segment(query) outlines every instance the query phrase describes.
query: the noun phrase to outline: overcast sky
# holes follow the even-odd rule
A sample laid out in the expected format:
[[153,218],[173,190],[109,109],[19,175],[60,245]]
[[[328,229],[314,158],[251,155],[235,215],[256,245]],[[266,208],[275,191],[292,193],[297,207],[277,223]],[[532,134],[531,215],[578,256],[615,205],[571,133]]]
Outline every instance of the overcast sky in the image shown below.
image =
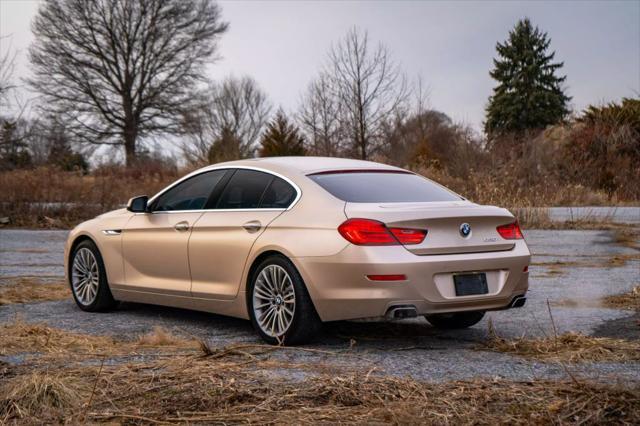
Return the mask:
[[[437,1],[279,2],[221,1],[224,19],[230,23],[230,28],[221,41],[221,60],[209,69],[210,78],[219,79],[229,74],[253,76],[269,95],[273,103],[295,111],[302,92],[325,59],[328,48],[354,25],[369,31],[371,41],[384,42],[410,78],[420,75],[429,88],[431,106],[480,129],[487,99],[494,84],[489,75],[497,41],[503,41],[517,20],[527,16],[551,37],[557,60],[565,62],[566,84],[575,111],[588,105],[640,94],[640,1],[623,1],[569,1],[489,2]],[[0,0],[0,35],[11,37],[2,40],[0,50],[4,53],[9,45],[18,52],[16,76],[23,77],[29,74],[26,50],[31,41],[30,22],[39,7],[36,0]]]

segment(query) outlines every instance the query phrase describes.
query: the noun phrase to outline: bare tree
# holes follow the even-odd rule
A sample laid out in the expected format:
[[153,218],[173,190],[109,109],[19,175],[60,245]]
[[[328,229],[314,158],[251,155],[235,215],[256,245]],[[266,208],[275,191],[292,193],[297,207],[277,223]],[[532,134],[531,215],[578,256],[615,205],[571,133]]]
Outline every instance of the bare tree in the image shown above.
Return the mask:
[[316,80],[311,82],[302,100],[298,118],[301,127],[307,136],[308,149],[313,155],[336,156],[340,154],[343,149],[340,131],[340,109],[338,98],[334,95],[330,77],[326,74],[322,73]]
[[190,94],[199,81],[203,80],[204,65],[214,60],[219,38],[227,30],[227,24],[221,21],[221,12],[217,4],[209,0],[45,0],[32,24],[35,41],[29,50],[34,76],[30,81],[31,86],[42,95],[40,106],[44,111],[58,115],[66,122],[69,130],[89,143],[124,146],[127,166],[135,161],[139,139],[146,136],[179,131],[180,112],[190,99]]
[[3,37],[0,36],[0,45],[3,45],[4,53],[0,53],[0,106],[8,102],[8,99],[10,91],[15,88],[13,77],[16,52],[12,51],[10,44],[7,36]]
[[375,152],[384,140],[385,127],[407,101],[408,95],[406,80],[398,65],[394,63],[388,50],[381,44],[374,48],[370,46],[367,33],[354,28],[339,43],[333,46],[329,54],[329,64],[326,71],[332,84],[334,93],[340,105],[340,118],[345,135],[350,142],[352,154],[365,159]]
[[260,88],[254,79],[247,77],[240,78],[228,77],[223,82],[211,84],[208,89],[199,97],[197,106],[184,114],[183,123],[188,136],[183,147],[183,151],[188,162],[195,164],[249,157],[254,155],[259,136],[268,119],[271,107],[266,95]]

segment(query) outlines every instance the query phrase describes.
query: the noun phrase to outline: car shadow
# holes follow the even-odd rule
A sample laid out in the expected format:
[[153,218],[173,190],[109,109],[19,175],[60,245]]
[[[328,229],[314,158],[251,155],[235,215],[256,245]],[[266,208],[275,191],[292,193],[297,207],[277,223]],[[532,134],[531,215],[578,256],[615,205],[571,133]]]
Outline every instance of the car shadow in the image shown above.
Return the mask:
[[[472,328],[461,330],[440,330],[431,326],[423,317],[409,320],[370,322],[348,321],[340,321],[325,323],[321,332],[313,342],[303,346],[320,348],[328,350],[359,349],[363,350],[370,349],[449,349],[457,347],[469,347],[485,340],[487,335],[486,327],[482,323]],[[203,339],[212,344],[226,345],[239,342],[262,344],[250,321],[209,313],[177,308],[126,302],[121,304],[115,313],[128,316],[137,323],[147,324],[147,328],[157,325],[176,330],[181,334],[199,339]]]

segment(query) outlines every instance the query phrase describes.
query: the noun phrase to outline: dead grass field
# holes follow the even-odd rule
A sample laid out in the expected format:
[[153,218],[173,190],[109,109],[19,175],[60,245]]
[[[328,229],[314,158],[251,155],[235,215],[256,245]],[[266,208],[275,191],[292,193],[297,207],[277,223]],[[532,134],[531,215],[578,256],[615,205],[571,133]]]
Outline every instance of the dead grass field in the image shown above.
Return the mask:
[[640,361],[640,341],[635,341],[602,337],[591,337],[579,333],[569,332],[554,336],[534,338],[523,337],[514,339],[506,339],[498,336],[490,324],[489,338],[482,348],[546,361],[571,362],[629,362]]
[[609,296],[604,299],[604,306],[620,309],[628,309],[633,310],[640,311],[640,284],[632,289],[629,293],[622,294]]
[[[322,365],[298,365],[270,355],[283,350],[316,351],[308,348],[282,348],[242,343],[215,350],[203,342],[181,337],[160,328],[124,342],[107,337],[82,335],[18,321],[1,327],[2,354],[33,354],[21,364],[0,364],[0,422],[25,424],[64,423],[70,424],[89,423],[160,424],[171,423],[232,423],[281,424],[285,423],[398,424],[567,424],[571,423],[596,424],[637,424],[640,420],[640,389],[639,385],[607,385],[577,380],[557,381],[540,380],[521,382],[484,379],[438,383],[419,382],[411,379],[376,375],[376,371],[343,371]],[[580,359],[602,359],[603,347],[620,354],[617,359],[635,359],[640,351],[597,339],[599,349],[581,352]],[[300,370],[298,379],[285,379],[280,373],[284,368]],[[527,352],[540,352],[541,345],[536,345]],[[562,346],[576,343],[563,339]],[[548,359],[558,359],[557,353]]]
[[23,278],[12,279],[0,284],[0,306],[15,303],[29,303],[65,299],[71,297],[71,293],[68,285],[62,280],[58,280],[54,282],[44,282],[38,278],[22,277]]
[[[88,175],[63,171],[50,167],[0,172],[0,187],[4,189],[0,195],[0,217],[9,217],[11,227],[53,228],[70,228],[103,212],[122,207],[130,197],[143,194],[151,195],[192,170],[152,166],[130,169],[114,166],[105,166]],[[511,210],[525,228],[536,229],[606,229],[610,226],[605,218],[588,217],[568,222],[551,222],[547,208],[538,206],[585,205],[638,205],[638,200],[609,198],[604,193],[573,185],[538,185],[534,187],[525,187],[512,181],[512,178],[498,178],[479,173],[473,174],[467,179],[452,178],[435,170],[420,170],[416,171],[432,178],[477,203],[505,206]]]

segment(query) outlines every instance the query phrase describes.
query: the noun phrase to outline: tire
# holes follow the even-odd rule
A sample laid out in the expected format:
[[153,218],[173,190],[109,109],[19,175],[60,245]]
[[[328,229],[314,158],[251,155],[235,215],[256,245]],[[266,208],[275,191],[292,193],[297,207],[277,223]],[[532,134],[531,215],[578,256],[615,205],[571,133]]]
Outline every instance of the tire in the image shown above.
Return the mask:
[[312,340],[321,330],[322,323],[314,307],[303,280],[293,264],[286,257],[279,255],[273,255],[264,259],[255,270],[250,279],[248,291],[248,305],[250,318],[254,327],[263,340],[272,345],[293,345],[306,343]]
[[85,240],[79,244],[74,250],[71,256],[69,264],[69,283],[74,300],[80,309],[90,312],[101,312],[110,310],[116,307],[118,302],[113,297],[108,285],[106,273],[102,257],[97,247],[93,241],[89,240]]
[[462,329],[470,327],[476,324],[482,320],[485,314],[483,311],[473,311],[471,312],[465,312],[442,314],[425,315],[426,320],[435,327],[441,329]]

